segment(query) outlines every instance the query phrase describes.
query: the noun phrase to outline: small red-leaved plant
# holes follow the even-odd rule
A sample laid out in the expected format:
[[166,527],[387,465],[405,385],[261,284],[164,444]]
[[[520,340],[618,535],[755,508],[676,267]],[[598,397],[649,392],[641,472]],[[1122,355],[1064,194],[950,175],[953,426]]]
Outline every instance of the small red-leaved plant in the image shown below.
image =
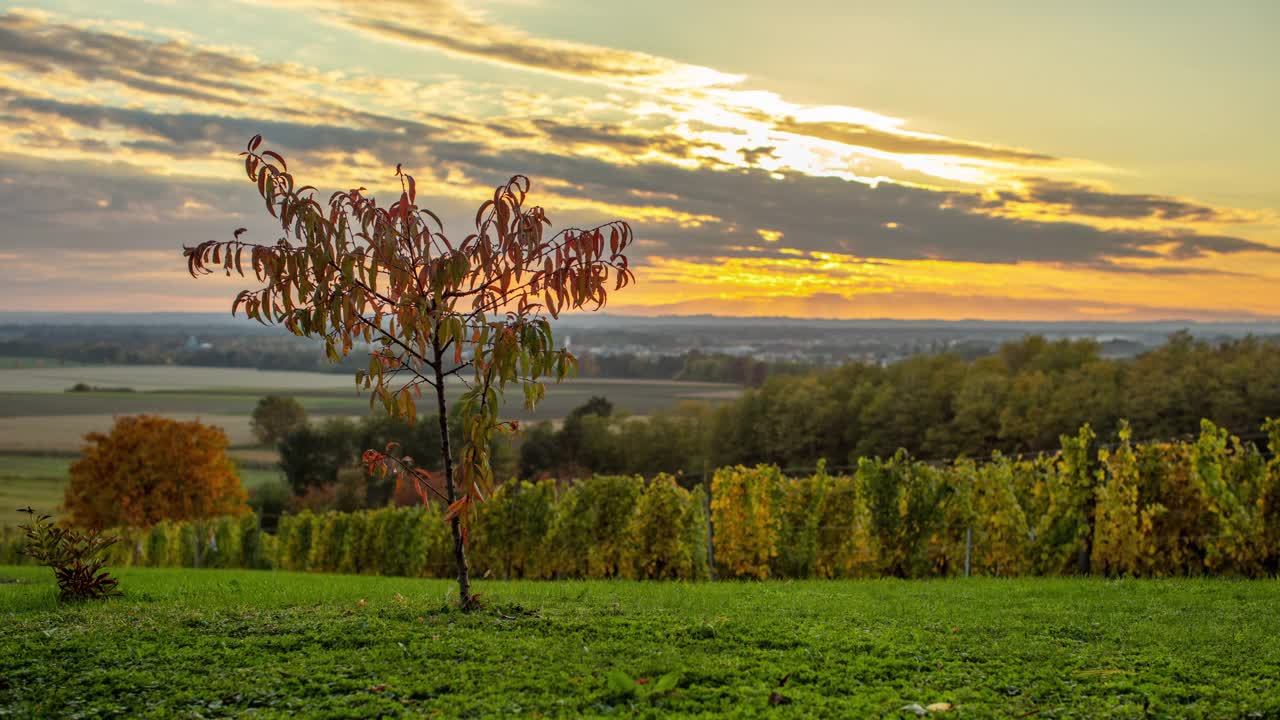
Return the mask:
[[103,569],[105,562],[101,555],[109,547],[119,541],[119,537],[105,536],[95,530],[87,532],[57,527],[50,516],[36,513],[31,507],[20,509],[32,519],[20,526],[28,540],[21,553],[54,570],[61,600],[83,600],[96,599],[122,594],[117,588],[118,581]]

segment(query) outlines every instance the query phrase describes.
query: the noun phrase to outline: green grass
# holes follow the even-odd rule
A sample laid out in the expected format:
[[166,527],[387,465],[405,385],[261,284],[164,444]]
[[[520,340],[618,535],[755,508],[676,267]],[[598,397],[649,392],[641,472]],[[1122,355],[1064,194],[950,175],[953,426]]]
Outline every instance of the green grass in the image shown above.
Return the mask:
[[[952,717],[1280,717],[1280,584],[1275,581],[1116,581],[1063,579],[675,584],[611,582],[480,583],[488,608],[468,615],[449,608],[452,585],[444,581],[237,571],[125,570],[120,573],[126,597],[102,603],[59,607],[47,569],[0,568],[20,584],[0,584],[0,716],[259,717],[352,717],[437,715],[443,717],[732,715],[754,717],[899,717],[907,704],[953,703]],[[616,674],[637,679],[678,673],[676,688],[664,694],[628,693]],[[774,691],[791,702],[770,707]]]

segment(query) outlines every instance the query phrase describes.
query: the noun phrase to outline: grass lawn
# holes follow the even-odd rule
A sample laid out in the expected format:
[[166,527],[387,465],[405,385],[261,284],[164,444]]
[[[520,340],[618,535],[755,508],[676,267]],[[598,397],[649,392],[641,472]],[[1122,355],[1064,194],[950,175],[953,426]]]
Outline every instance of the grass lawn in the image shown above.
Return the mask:
[[[126,570],[119,573],[127,596],[103,603],[58,607],[48,569],[0,567],[0,575],[22,581],[0,585],[0,714],[21,717],[203,717],[245,715],[280,717],[440,716],[444,717],[729,715],[755,717],[915,717],[903,706],[951,703],[954,709],[930,714],[948,717],[1280,717],[1280,582],[1211,580],[1121,581],[1063,579],[673,584],[612,582],[481,582],[488,609],[467,614],[449,608],[450,583],[445,581],[236,571]],[[652,692],[661,677],[675,672],[675,687],[665,693]]]

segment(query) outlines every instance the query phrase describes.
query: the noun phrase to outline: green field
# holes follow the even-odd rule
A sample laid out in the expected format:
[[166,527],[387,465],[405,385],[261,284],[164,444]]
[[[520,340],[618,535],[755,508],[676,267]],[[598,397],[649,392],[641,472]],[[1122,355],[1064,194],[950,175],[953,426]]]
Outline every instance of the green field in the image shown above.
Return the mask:
[[[23,518],[13,512],[16,508],[29,506],[52,515],[58,515],[68,477],[68,468],[75,458],[67,456],[43,455],[0,454],[0,527],[15,525]],[[280,477],[280,472],[266,467],[241,465],[238,470],[245,488],[252,488]]]
[[[239,571],[126,570],[120,573],[126,597],[107,602],[59,607],[47,568],[0,568],[20,583],[0,584],[0,714],[23,717],[127,715],[133,717],[352,717],[436,715],[444,717],[729,715],[759,717],[915,717],[905,706],[952,703],[944,717],[1275,717],[1280,714],[1280,583],[1213,580],[1129,581],[1053,579],[682,584],[610,582],[480,583],[488,608],[468,615],[449,608],[451,584],[444,581]],[[674,673],[674,690],[649,693],[658,678]],[[633,693],[620,677],[652,679]],[[775,691],[787,704],[769,705]]]
[[[76,451],[85,433],[108,430],[117,414],[157,414],[185,420],[196,419],[225,428],[234,446],[252,444],[249,416],[262,395],[279,394],[294,396],[314,417],[363,416],[370,412],[367,396],[357,393],[351,375],[174,366],[83,366],[73,367],[0,369],[0,451]],[[740,388],[728,384],[663,381],[573,379],[551,389],[534,413],[524,410],[520,392],[510,394],[503,417],[525,421],[559,419],[594,395],[607,396],[619,411],[641,416],[672,408],[684,401],[717,402],[738,396]],[[132,388],[132,392],[65,392],[78,382],[97,387]],[[463,392],[460,384],[450,390],[455,396]]]
[[0,356],[0,369],[58,368],[69,367],[79,367],[80,363],[73,361],[64,361],[56,358],[15,356]]

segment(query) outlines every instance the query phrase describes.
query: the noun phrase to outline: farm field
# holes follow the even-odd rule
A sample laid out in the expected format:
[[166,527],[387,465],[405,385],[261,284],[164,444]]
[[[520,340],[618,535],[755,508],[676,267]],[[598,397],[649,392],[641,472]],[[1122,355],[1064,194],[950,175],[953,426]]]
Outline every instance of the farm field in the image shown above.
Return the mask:
[[[294,395],[312,416],[362,416],[369,412],[368,399],[355,391],[353,377],[343,374],[259,371],[248,369],[204,368],[177,366],[83,366],[77,367],[0,369],[0,451],[76,451],[85,432],[108,430],[115,415],[149,413],[186,420],[197,418],[226,429],[233,446],[253,444],[248,418],[259,399],[269,393]],[[560,418],[595,394],[608,397],[619,411],[642,415],[671,408],[683,401],[715,401],[736,398],[741,389],[729,384],[634,380],[575,379],[556,387],[532,414],[523,409],[519,392],[509,395],[504,416],[524,421]],[[65,392],[76,383],[105,388],[132,388],[134,392]],[[463,392],[460,383],[454,393]]]
[[[68,468],[75,458],[70,456],[5,454],[0,454],[0,527],[16,525],[24,518],[13,511],[17,508],[29,506],[51,515],[58,515],[58,509],[62,502],[68,478]],[[279,477],[279,471],[255,465],[246,465],[242,463],[238,469],[245,488],[252,488]]]
[[645,716],[912,717],[932,704],[937,717],[1275,717],[1280,711],[1280,615],[1280,582],[1216,580],[1117,581],[1072,579],[733,583],[483,582],[479,588],[489,606],[469,614],[449,608],[449,581],[271,572],[131,569],[119,572],[125,597],[81,606],[57,606],[51,573],[45,568],[1,568],[0,608],[0,713],[16,716],[117,715],[140,717],[260,715],[325,717],[388,716],[509,717]]

